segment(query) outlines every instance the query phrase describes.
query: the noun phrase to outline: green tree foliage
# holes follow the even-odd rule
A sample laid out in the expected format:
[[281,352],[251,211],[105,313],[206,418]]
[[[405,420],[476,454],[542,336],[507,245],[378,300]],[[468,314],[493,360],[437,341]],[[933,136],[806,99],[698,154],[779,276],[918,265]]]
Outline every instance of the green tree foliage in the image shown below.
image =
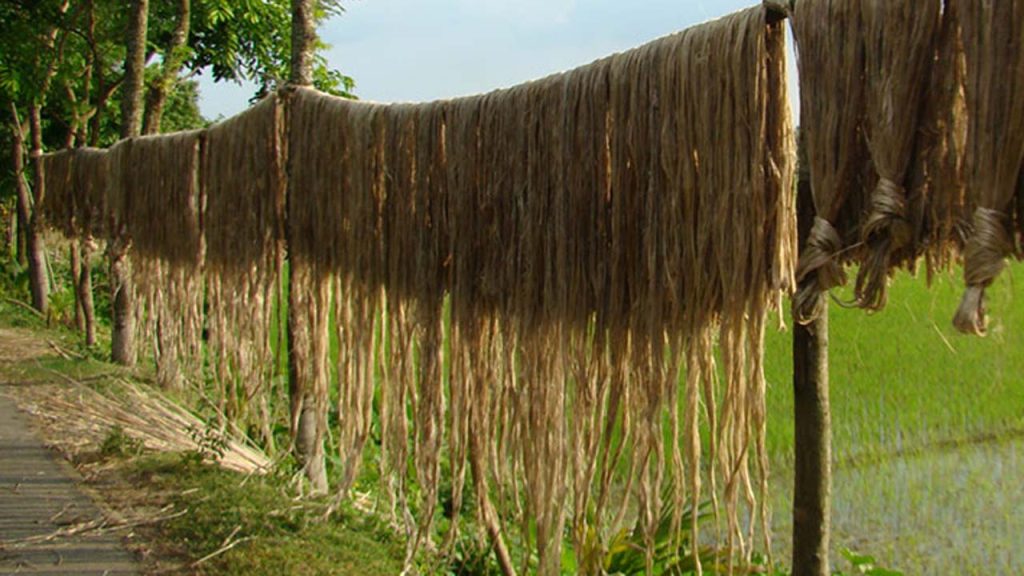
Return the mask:
[[[216,80],[253,81],[260,87],[256,98],[275,89],[286,81],[289,71],[291,23],[290,0],[205,0],[193,4],[191,56],[186,65],[191,70],[209,69]],[[352,97],[354,82],[350,77],[329,68],[322,53],[327,46],[320,42],[314,64],[314,85],[319,89],[336,95]],[[343,12],[339,1],[320,2],[317,16],[319,21]],[[161,34],[168,34],[170,30],[163,30]]]
[[[123,33],[127,17],[121,0],[8,0],[0,3],[0,20],[5,26],[0,38],[0,120],[5,134],[0,139],[0,201],[13,195],[9,135],[12,125],[10,102],[15,104],[24,122],[26,105],[33,102],[42,105],[43,143],[46,150],[60,149],[70,144],[105,146],[117,141],[120,124],[120,94],[125,53]],[[278,87],[287,76],[290,45],[289,0],[192,0],[190,36],[179,77],[170,92],[160,131],[167,132],[206,126],[198,108],[198,88],[192,77],[205,70],[221,81],[254,81],[259,87],[255,99]],[[178,0],[152,0],[147,48],[148,57],[147,86],[158,80],[167,55],[163,54],[178,19]],[[352,96],[353,79],[327,67],[320,44],[314,72],[316,87],[333,94]],[[318,16],[321,20],[342,13],[340,0],[320,1]]]

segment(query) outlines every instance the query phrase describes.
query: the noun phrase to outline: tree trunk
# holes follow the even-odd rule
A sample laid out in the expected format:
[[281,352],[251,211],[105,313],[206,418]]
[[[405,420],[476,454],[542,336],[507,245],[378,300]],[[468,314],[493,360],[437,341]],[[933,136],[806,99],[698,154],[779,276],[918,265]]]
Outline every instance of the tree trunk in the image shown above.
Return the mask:
[[90,348],[96,344],[96,329],[95,310],[92,286],[91,266],[94,240],[91,236],[85,236],[79,241],[81,269],[77,284],[78,298],[81,304],[84,323],[85,343]]
[[79,288],[82,267],[81,262],[80,242],[76,239],[72,239],[69,243],[69,257],[71,272],[71,278],[75,303],[74,310],[74,325],[78,331],[85,331],[83,308],[80,296],[81,292]]
[[[124,237],[123,231],[115,231],[110,246],[110,272],[112,315],[111,352],[112,360],[116,363],[128,366],[133,365],[136,357],[135,346],[134,290],[132,284],[130,256],[128,250],[128,239]],[[140,135],[146,48],[148,8],[148,0],[132,0],[126,39],[125,73],[121,106],[122,120],[121,133],[122,139]]]
[[26,232],[28,227],[26,216],[28,209],[27,205],[22,202],[22,194],[17,194],[15,215],[13,220],[14,224],[14,228],[13,232],[15,236],[15,256],[16,260],[21,267],[27,267],[27,237]]
[[190,0],[178,0],[178,21],[169,43],[165,50],[161,75],[153,84],[147,94],[145,115],[142,128],[144,134],[154,134],[159,133],[164,108],[170,91],[174,86],[186,55],[186,47],[190,31],[190,24],[191,4]]
[[312,69],[313,57],[317,40],[315,16],[315,0],[292,0],[292,34],[291,41],[290,84],[300,86],[307,86],[312,85]]
[[132,0],[130,17],[126,38],[126,44],[125,75],[124,79],[121,106],[122,119],[121,132],[121,138],[127,138],[138,136],[141,132],[142,98],[143,94],[146,56],[146,44],[148,25],[148,0]]
[[[80,270],[73,283],[76,291],[77,306],[81,309],[82,323],[86,347],[93,347],[96,342],[96,331],[94,297],[92,289],[92,260],[94,240],[88,232],[79,231],[78,250],[80,265]],[[86,37],[89,44],[86,59],[86,68],[83,80],[83,101],[88,103],[91,97],[93,76],[98,52],[95,48],[95,6],[93,0],[86,0],[87,18]],[[85,146],[89,137],[90,116],[99,116],[99,103],[87,117],[77,118],[78,122],[76,140],[76,146]]]
[[[296,370],[299,359],[312,360],[311,350],[296,350],[311,340],[299,331],[310,329],[309,322],[300,322],[298,316],[302,311],[300,290],[296,288],[294,262],[290,270],[288,324],[289,390],[292,410],[294,441],[297,459],[301,464],[315,492],[327,489],[326,469],[324,459],[324,431],[319,423],[326,422],[326,414],[318,414],[318,410],[325,412],[328,404],[328,398],[316,399],[312,384],[307,376],[311,370]],[[307,86],[312,84],[312,57],[316,40],[316,29],[314,16],[315,0],[292,0],[292,23],[290,85]]]
[[[831,439],[829,393],[828,338],[828,312],[826,304],[819,318],[806,327],[794,321],[793,350],[794,381],[795,471],[793,509],[793,527],[792,576],[826,576],[830,575],[829,550],[831,502]],[[805,245],[813,221],[814,211],[810,185],[805,163],[801,161],[801,171],[798,186],[798,219],[801,248]]]
[[15,209],[9,216],[9,220],[6,224],[5,229],[5,248],[7,251],[9,256],[16,258],[18,246],[17,247],[18,237],[17,233],[18,225],[18,221],[17,210]]
[[24,152],[25,143],[23,128],[15,104],[10,103],[14,139],[12,148],[19,217],[24,224],[26,262],[28,267],[32,306],[44,315],[48,312],[49,281],[46,266],[45,246],[41,236],[35,208],[40,200],[42,173],[39,160],[41,153],[41,129],[38,105],[30,105],[30,129],[32,140],[32,149],[31,154],[36,170],[34,178],[36,184],[35,197],[30,189],[25,175]]

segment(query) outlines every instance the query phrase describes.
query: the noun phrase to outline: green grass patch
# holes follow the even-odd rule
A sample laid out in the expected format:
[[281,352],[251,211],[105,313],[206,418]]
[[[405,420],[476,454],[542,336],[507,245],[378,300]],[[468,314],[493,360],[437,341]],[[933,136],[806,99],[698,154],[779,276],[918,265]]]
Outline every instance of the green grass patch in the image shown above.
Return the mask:
[[161,524],[157,531],[160,544],[184,558],[198,560],[224,550],[196,566],[200,574],[235,575],[268,574],[332,574],[393,575],[402,572],[405,545],[379,520],[346,507],[323,519],[328,503],[321,500],[295,501],[285,478],[278,476],[248,478],[207,464],[196,454],[164,454],[141,458],[130,464],[130,477],[134,485],[166,494],[167,503],[187,512]]
[[[989,336],[982,338],[960,335],[950,324],[964,288],[959,274],[938,276],[929,289],[924,279],[900,272],[893,280],[887,309],[874,314],[830,304],[830,339],[831,399],[834,453],[840,461],[874,459],[918,451],[937,444],[946,445],[1008,435],[1024,430],[1024,386],[1020,376],[1024,371],[1024,309],[1016,300],[1022,289],[1015,283],[1015,276],[1024,272],[1024,264],[1013,264],[989,291]],[[786,463],[793,446],[792,334],[769,331],[766,343],[766,371],[769,383],[768,408],[768,447],[774,461]],[[840,292],[836,298],[848,301],[850,293]]]

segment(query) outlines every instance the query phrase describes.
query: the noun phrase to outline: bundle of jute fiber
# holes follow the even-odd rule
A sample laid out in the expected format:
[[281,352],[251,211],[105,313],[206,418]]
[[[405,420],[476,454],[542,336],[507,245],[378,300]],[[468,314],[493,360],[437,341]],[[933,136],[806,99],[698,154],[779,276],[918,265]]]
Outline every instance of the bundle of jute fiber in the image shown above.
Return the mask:
[[793,313],[797,321],[808,323],[817,317],[824,302],[820,294],[847,282],[843,262],[851,258],[843,250],[852,243],[847,238],[859,237],[861,209],[868,185],[863,182],[866,160],[870,157],[862,130],[866,104],[864,81],[864,21],[860,3],[841,0],[807,0],[796,2],[790,20],[797,49],[801,98],[801,130],[805,141],[816,217],[797,269],[798,290],[793,303]]
[[912,268],[918,258],[923,255],[929,284],[937,271],[948,270],[960,263],[976,198],[967,193],[964,169],[966,152],[967,120],[964,86],[965,78],[963,45],[960,36],[960,25],[951,0],[947,0],[943,7],[935,57],[922,108],[915,153],[908,176],[909,221],[915,233],[912,243],[901,252],[890,255],[894,267],[902,257],[904,267]]
[[[439,234],[445,179],[443,160],[438,155],[443,123],[443,107],[352,103],[300,89],[288,94],[290,187],[289,204],[289,257],[294,287],[302,283],[305,293],[324,296],[292,299],[297,312],[296,380],[322,416],[326,393],[327,373],[316,368],[328,342],[324,315],[333,297],[337,323],[340,433],[339,446],[344,464],[342,490],[347,490],[356,477],[369,431],[377,357],[380,363],[382,463],[388,478],[393,510],[405,520],[412,552],[431,531],[434,514],[422,514],[418,524],[409,512],[407,462],[414,455],[424,510],[436,507],[444,413],[442,378],[443,259],[448,247]],[[415,423],[407,422],[407,407]]]
[[75,223],[76,233],[83,237],[102,237],[106,234],[105,219],[107,212],[107,191],[109,171],[108,166],[108,156],[106,150],[91,148],[78,148],[73,151],[73,171],[75,206]]
[[800,284],[793,309],[799,322],[813,321],[824,302],[819,295],[846,282],[844,264],[858,263],[854,305],[875,311],[885,306],[888,277],[896,267],[915,269],[923,256],[930,280],[935,271],[952,266],[964,242],[965,218],[972,200],[964,191],[963,166],[965,127],[962,56],[959,29],[953,9],[939,0],[904,2],[809,0],[796,4],[791,21],[797,43],[801,80],[802,116],[816,216],[797,274]]
[[891,264],[890,255],[898,252],[915,241],[908,208],[907,183],[919,133],[918,129],[933,67],[941,26],[942,0],[862,0],[865,64],[867,140],[879,179],[870,197],[871,207],[860,232],[869,252],[859,270],[856,283],[857,302],[864,308],[878,310],[885,305],[887,280]]
[[[651,563],[664,508],[678,530],[688,506],[696,510],[704,495],[722,493],[731,548],[748,560],[759,528],[767,523],[767,510],[755,494],[765,488],[763,337],[765,313],[794,282],[793,143],[786,99],[783,28],[758,7],[575,70],[489,94],[421,105],[385,105],[344,101],[301,89],[289,93],[290,263],[301,272],[310,296],[299,313],[308,319],[303,371],[322,394],[323,309],[332,302],[338,319],[341,446],[347,482],[353,480],[368,429],[378,373],[384,470],[392,490],[394,511],[405,519],[415,546],[428,534],[436,506],[440,449],[449,446],[455,510],[461,500],[465,472],[471,471],[478,517],[508,572],[517,560],[527,572],[556,573],[568,520],[581,569],[594,568],[615,534],[635,527]],[[539,560],[513,559],[503,541],[514,527]],[[721,345],[724,380],[719,387],[714,351],[716,338]],[[703,426],[711,429],[711,455],[701,454]],[[420,506],[407,502],[415,483]],[[677,398],[685,367],[685,400]]]
[[276,366],[272,336],[275,323],[283,334],[283,323],[274,318],[283,253],[284,213],[286,183],[283,161],[283,112],[276,95],[271,95],[242,113],[207,129],[202,159],[201,182],[206,205],[204,223],[210,356],[221,391],[219,401],[226,417],[244,428],[252,427],[259,431],[265,447],[273,449],[271,410],[278,398],[270,384]]
[[59,230],[67,237],[72,238],[77,235],[75,185],[73,177],[73,150],[63,150],[59,152],[44,154],[41,159],[44,177],[43,181],[44,191],[42,195],[41,212],[43,218],[50,226]]
[[43,155],[46,194],[43,197],[42,210],[43,216],[50,226],[58,229],[69,238],[80,238],[88,242],[95,237],[102,237],[106,234],[108,161],[106,150],[92,148],[78,148]]
[[966,61],[966,93],[968,120],[968,136],[966,166],[968,186],[977,201],[972,230],[964,255],[966,291],[953,321],[961,332],[984,334],[986,330],[984,292],[1003,270],[1010,255],[1021,256],[1019,239],[1023,226],[1014,208],[1024,171],[1024,34],[1024,0],[1006,0],[995,2],[976,0],[957,0],[956,6],[961,24]]
[[136,293],[136,327],[139,337],[152,341],[158,381],[164,388],[180,388],[185,378],[197,376],[202,366],[203,291],[202,264],[204,259],[201,226],[202,204],[198,176],[202,131],[190,131],[168,135],[140,137],[118,145],[111,151],[114,170],[110,179],[110,204],[115,225],[130,243],[133,256],[132,272]]

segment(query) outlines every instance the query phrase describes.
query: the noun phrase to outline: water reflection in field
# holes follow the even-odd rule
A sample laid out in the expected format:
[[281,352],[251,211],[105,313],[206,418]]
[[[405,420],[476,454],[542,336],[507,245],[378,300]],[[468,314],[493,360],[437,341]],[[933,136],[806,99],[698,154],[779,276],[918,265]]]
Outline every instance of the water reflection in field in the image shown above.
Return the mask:
[[[833,563],[836,568],[846,568],[837,550],[843,546],[875,556],[881,565],[903,571],[907,576],[953,574],[960,576],[1024,574],[1024,437],[1011,440],[965,445],[855,466],[839,467],[834,474],[833,501]],[[773,482],[777,558],[788,564],[791,523],[791,476],[783,472]]]

